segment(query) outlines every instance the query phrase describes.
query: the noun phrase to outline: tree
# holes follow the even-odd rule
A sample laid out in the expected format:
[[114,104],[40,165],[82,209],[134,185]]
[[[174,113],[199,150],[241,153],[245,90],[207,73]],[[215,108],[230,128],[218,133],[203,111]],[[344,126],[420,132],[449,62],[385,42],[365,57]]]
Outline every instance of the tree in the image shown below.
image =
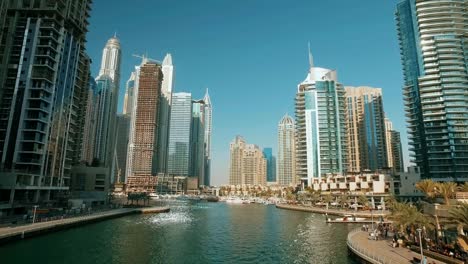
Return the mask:
[[400,228],[400,232],[404,232],[404,231],[408,226],[414,234],[416,228],[420,228],[424,226],[429,228],[433,227],[433,223],[429,220],[430,219],[417,209],[417,208],[406,203],[401,203],[395,202],[388,219],[390,219],[393,221],[394,225]]
[[323,195],[322,200],[325,204],[326,203],[327,206],[333,199],[333,196],[330,194],[328,194],[324,196]]
[[459,236],[460,235],[465,235],[463,229],[468,227],[468,205],[467,203],[463,203],[461,204],[453,207],[449,209],[449,212],[451,219],[457,223],[457,228]]
[[348,204],[348,200],[349,198],[347,194],[342,194],[339,201],[341,207],[343,208]]
[[435,197],[436,193],[436,187],[437,183],[430,179],[427,179],[420,181],[415,185],[416,189],[420,190],[422,192],[430,199]]
[[468,192],[468,182],[465,182],[463,185],[459,186],[459,190],[462,192]]
[[397,203],[396,199],[393,195],[386,197],[385,196],[384,202],[385,200],[385,206],[388,208],[393,208],[393,205],[394,207],[395,203]]
[[445,204],[448,205],[450,205],[450,198],[452,198],[456,191],[457,187],[456,183],[452,182],[442,182],[444,183],[440,183],[436,184],[437,192],[441,195],[443,196]]
[[358,197],[358,204],[359,202],[362,206],[367,207],[369,203],[368,198],[364,195],[362,195]]

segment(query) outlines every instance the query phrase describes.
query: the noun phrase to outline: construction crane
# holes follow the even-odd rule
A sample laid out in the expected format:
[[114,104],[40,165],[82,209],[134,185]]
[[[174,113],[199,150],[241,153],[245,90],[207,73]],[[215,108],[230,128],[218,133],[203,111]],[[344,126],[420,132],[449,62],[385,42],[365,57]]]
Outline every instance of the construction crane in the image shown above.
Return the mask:
[[162,63],[158,60],[150,58],[147,57],[147,54],[140,55],[134,54],[132,56],[137,58],[141,58],[143,64],[147,62],[148,61],[152,61],[157,63],[161,65]]

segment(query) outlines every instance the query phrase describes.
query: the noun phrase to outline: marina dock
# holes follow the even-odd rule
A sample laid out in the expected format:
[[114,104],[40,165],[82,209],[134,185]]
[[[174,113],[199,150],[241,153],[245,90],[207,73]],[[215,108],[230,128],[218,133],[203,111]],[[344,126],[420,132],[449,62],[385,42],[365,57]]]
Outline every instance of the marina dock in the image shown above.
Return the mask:
[[299,211],[316,213],[323,214],[343,216],[349,215],[353,215],[357,217],[371,218],[374,217],[374,222],[378,222],[378,217],[382,216],[385,217],[390,213],[387,211],[376,210],[371,213],[370,211],[353,211],[347,210],[329,209],[314,207],[307,207],[298,205],[282,204],[276,204],[276,207],[280,209],[292,210]]
[[150,207],[146,208],[124,208],[118,209],[82,216],[50,221],[12,227],[8,227],[0,228],[0,244],[2,244],[14,241],[32,237],[70,228],[106,220],[133,214],[139,214],[162,213],[169,212],[171,208],[165,207]]

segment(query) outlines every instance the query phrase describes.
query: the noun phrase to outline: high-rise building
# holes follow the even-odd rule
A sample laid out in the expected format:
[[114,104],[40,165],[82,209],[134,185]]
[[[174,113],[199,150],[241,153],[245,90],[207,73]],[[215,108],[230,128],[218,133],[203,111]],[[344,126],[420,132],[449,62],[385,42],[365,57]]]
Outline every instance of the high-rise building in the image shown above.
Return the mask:
[[172,58],[171,54],[167,54],[164,59],[162,63],[162,69],[163,77],[159,109],[158,140],[159,147],[158,148],[158,162],[157,173],[167,173],[168,155],[168,146],[169,142],[170,122],[171,104],[173,87],[174,83],[174,67],[172,63]]
[[130,115],[126,114],[122,114],[117,116],[117,121],[116,144],[115,148],[116,154],[116,160],[114,178],[115,178],[115,182],[124,183],[126,178],[127,166],[127,154],[129,138],[130,119]]
[[393,168],[393,161],[392,142],[391,140],[392,138],[393,124],[389,118],[385,117],[385,132],[386,144],[387,160],[388,166],[389,168]]
[[6,197],[10,204],[30,203],[57,198],[60,192],[68,190],[70,185],[71,167],[80,161],[85,116],[82,111],[86,104],[90,74],[90,60],[85,52],[86,36],[91,0],[73,0],[55,1],[37,0],[39,1],[1,1],[0,30],[0,86],[0,197]]
[[466,13],[468,6],[468,1],[452,0],[443,1],[429,0],[422,1],[412,0],[401,0],[398,4],[396,10],[396,17],[404,77],[404,84],[403,91],[406,109],[411,161],[421,168],[421,178],[431,178],[437,181],[468,181],[468,137],[466,131],[468,131],[468,119],[466,103],[466,95],[468,91],[468,62],[467,58],[468,28],[468,17]]
[[162,76],[161,66],[154,62],[144,57],[142,64],[136,69],[136,78],[134,92],[133,108],[131,118],[129,142],[128,146],[127,167],[127,190],[134,191],[146,191],[153,192],[155,188],[157,180],[153,169],[157,166],[157,145],[158,106],[163,75]]
[[204,111],[205,109],[205,104],[203,100],[196,100],[192,102],[192,112],[190,144],[190,154],[189,159],[190,165],[189,170],[190,168],[189,176],[198,178],[198,186],[205,185],[204,179],[205,173],[204,174],[205,164],[205,115]]
[[278,141],[277,176],[277,181],[279,185],[290,186],[296,186],[298,183],[298,179],[296,175],[296,160],[295,137],[295,127],[293,118],[286,114],[281,120],[278,125]]
[[97,85],[94,79],[91,78],[87,95],[86,106],[85,108],[86,112],[84,127],[83,140],[83,145],[81,155],[81,161],[88,165],[92,164],[94,156],[94,150],[96,122],[96,116],[95,105],[97,101]]
[[398,174],[402,172],[404,172],[404,168],[403,155],[401,141],[400,134],[398,131],[392,130],[391,133],[391,145],[392,153],[393,167],[394,173]]
[[305,80],[299,84],[295,100],[296,128],[296,172],[302,183],[308,186],[312,183],[314,178],[319,178],[328,173],[339,174],[343,174],[347,168],[347,160],[346,115],[345,92],[342,84],[338,83],[336,71],[318,67],[314,67],[311,54],[309,52],[310,64],[309,72]]
[[348,153],[348,172],[361,172],[365,170],[369,170],[375,172],[381,169],[388,167],[385,127],[385,118],[383,106],[382,93],[381,88],[363,87],[345,87],[346,97],[347,111]]
[[95,166],[108,168],[108,182],[112,184],[115,180],[116,151],[117,121],[117,110],[119,91],[121,56],[121,50],[120,41],[114,36],[108,40],[103,50],[101,65],[99,75],[96,79],[97,88],[96,91],[96,100],[93,109],[96,113],[94,143],[94,153],[93,162]]
[[257,145],[251,144],[246,144],[245,140],[240,136],[237,136],[230,145],[230,167],[229,165],[230,175],[229,182],[233,185],[266,185],[266,161],[261,150]]
[[205,95],[203,99],[204,103],[204,115],[205,121],[204,119],[205,130],[204,134],[205,140],[204,139],[205,145],[205,153],[204,151],[205,156],[204,180],[204,186],[211,186],[211,146],[212,124],[212,106],[210,97],[208,93],[208,89],[206,89]]
[[136,72],[132,72],[130,77],[126,84],[126,89],[124,97],[123,108],[123,114],[131,116],[133,108],[134,97],[134,93],[135,81],[136,77],[135,76]]
[[189,176],[189,164],[190,142],[191,131],[192,111],[192,97],[190,93],[182,93],[173,93],[172,98],[172,102],[170,120],[169,147],[168,145],[168,174],[178,176]]
[[263,151],[263,155],[266,160],[267,164],[267,173],[266,171],[267,177],[267,182],[276,182],[276,159],[274,155],[273,154],[272,148],[264,148]]

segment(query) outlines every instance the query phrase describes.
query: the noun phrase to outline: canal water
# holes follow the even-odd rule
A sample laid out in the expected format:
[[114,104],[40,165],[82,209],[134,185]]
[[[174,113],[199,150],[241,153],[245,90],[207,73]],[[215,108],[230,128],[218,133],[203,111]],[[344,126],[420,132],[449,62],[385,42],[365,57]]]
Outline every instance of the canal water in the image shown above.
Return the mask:
[[175,201],[168,205],[172,208],[170,213],[154,215],[133,215],[75,228],[0,246],[0,263],[65,263],[69,264],[106,263],[138,264],[143,263],[233,263],[237,264],[252,263],[355,263],[347,257],[346,237],[348,232],[357,226],[338,224],[326,224],[324,215],[278,209],[271,205],[233,205],[222,203]]

